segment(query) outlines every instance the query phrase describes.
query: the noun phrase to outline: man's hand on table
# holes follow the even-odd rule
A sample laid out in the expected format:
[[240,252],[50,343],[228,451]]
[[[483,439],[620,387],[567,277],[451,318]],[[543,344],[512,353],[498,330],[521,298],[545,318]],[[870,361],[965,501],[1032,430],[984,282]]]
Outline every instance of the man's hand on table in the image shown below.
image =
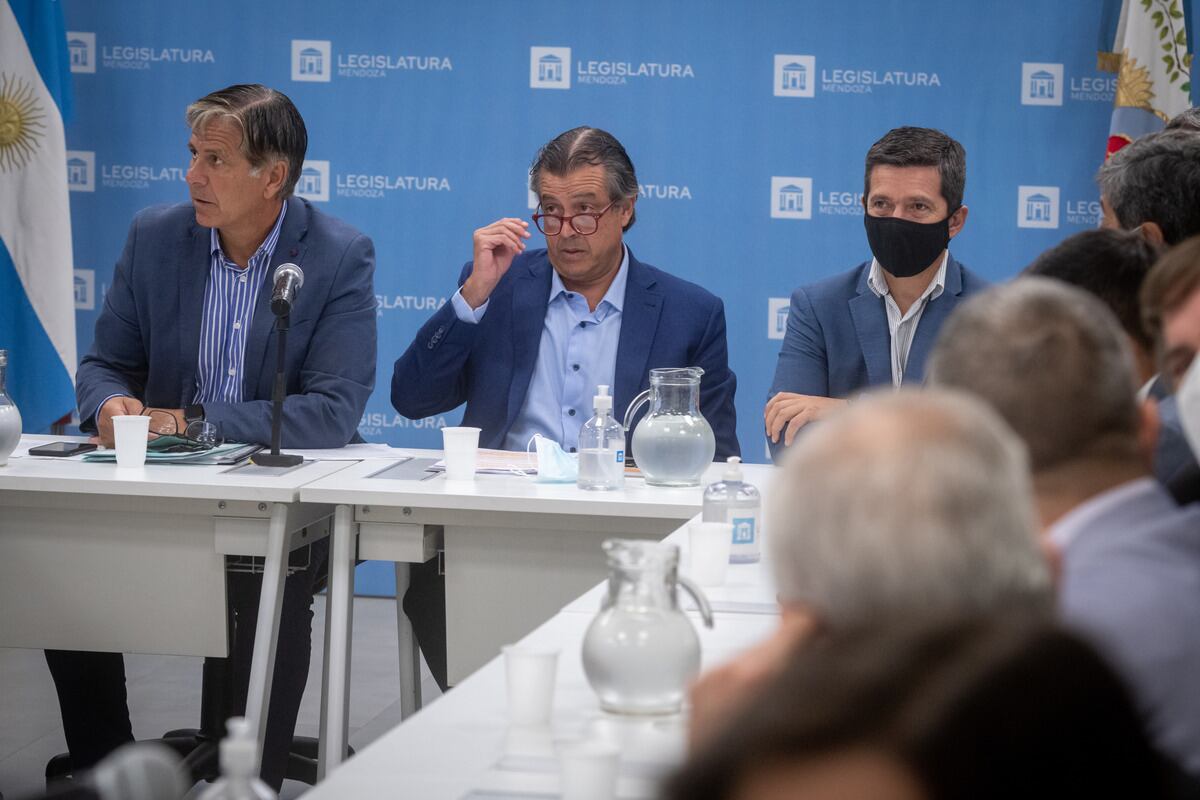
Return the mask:
[[785,446],[790,446],[799,430],[810,422],[817,420],[845,406],[848,402],[844,399],[805,395],[786,392],[779,392],[768,401],[764,413],[765,428],[768,438],[775,443],[782,441]]

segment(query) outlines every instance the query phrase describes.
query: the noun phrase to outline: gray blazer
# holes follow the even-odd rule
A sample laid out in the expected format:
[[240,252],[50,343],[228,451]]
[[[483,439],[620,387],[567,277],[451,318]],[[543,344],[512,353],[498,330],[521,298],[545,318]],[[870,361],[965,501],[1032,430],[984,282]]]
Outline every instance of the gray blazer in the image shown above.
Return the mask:
[[1060,544],[1065,537],[1060,609],[1063,620],[1092,640],[1128,681],[1158,746],[1191,774],[1200,778],[1200,503],[1179,507],[1161,485],[1149,478],[1124,485],[1094,499],[1091,511],[1081,508],[1079,516],[1067,515],[1050,533]]

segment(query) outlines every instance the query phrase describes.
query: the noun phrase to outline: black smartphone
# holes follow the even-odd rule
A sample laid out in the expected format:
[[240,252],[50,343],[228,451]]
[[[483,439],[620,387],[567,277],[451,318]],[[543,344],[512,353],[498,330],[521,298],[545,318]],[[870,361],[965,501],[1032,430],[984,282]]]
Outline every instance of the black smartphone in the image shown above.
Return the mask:
[[29,448],[29,454],[37,456],[67,457],[97,449],[98,445],[86,442],[60,441]]

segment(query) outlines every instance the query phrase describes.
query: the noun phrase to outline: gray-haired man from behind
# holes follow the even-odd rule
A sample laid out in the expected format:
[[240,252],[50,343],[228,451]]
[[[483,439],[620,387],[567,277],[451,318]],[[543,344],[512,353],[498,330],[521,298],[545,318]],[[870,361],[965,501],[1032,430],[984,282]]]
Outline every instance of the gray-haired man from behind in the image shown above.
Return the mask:
[[767,500],[768,555],[781,602],[781,624],[775,635],[737,660],[702,677],[693,689],[692,741],[711,735],[765,680],[780,670],[796,648],[815,636],[889,619],[964,612],[988,613],[1008,609],[1045,614],[1050,609],[1052,588],[1048,565],[1037,545],[1036,523],[1025,448],[992,410],[964,393],[907,390],[869,395],[833,415],[800,439],[785,459]]
[[974,392],[999,412],[1029,447],[1036,500],[1048,542],[1062,553],[1060,610],[1065,620],[1093,638],[1131,684],[1159,747],[1193,775],[1200,777],[1200,554],[1200,505],[1178,506],[1148,471],[1157,425],[1153,404],[1138,406],[1132,356],[1117,321],[1104,304],[1081,290],[1041,278],[1022,278],[965,303],[944,328],[929,361],[929,383]]

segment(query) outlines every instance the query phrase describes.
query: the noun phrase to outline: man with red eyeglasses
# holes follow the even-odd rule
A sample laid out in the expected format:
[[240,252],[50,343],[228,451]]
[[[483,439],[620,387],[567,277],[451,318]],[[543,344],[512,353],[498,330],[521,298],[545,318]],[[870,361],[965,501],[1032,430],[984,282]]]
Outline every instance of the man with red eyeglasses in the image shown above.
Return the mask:
[[[574,453],[582,423],[591,417],[593,398],[599,385],[611,386],[618,421],[634,396],[648,386],[648,371],[660,367],[701,367],[700,410],[715,431],[717,460],[740,454],[735,428],[734,394],[737,380],[728,365],[725,315],[722,301],[704,289],[636,260],[622,236],[634,224],[638,185],[634,167],[619,140],[599,128],[577,127],[558,136],[540,149],[530,170],[531,186],[541,205],[533,221],[546,237],[546,249],[528,250],[529,223],[517,218],[504,218],[473,232],[473,261],[463,268],[455,297],[430,318],[395,365],[391,398],[396,410],[413,420],[445,412],[467,403],[462,424],[481,428],[480,447],[524,451],[533,434],[542,434]],[[427,650],[419,612],[410,615],[436,678],[444,682]],[[409,590],[406,611],[419,593]],[[415,590],[421,579],[417,568],[412,578]]]

